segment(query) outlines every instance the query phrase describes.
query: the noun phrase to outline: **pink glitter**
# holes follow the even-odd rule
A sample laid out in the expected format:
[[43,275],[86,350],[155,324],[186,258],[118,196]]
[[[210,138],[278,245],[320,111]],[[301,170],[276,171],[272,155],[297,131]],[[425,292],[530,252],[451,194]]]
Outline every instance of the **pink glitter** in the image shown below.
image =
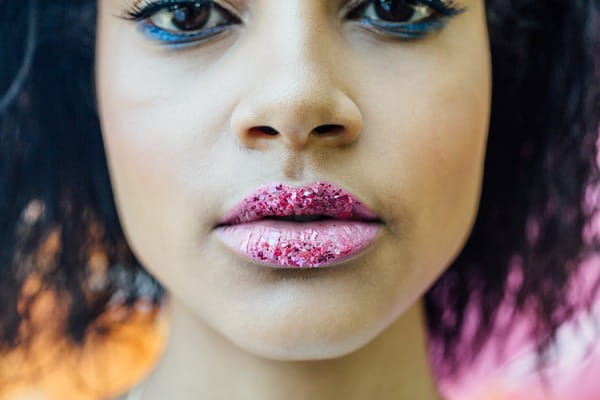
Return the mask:
[[295,267],[308,268],[321,266],[342,260],[362,250],[375,238],[380,228],[380,224],[356,221],[329,220],[301,223],[286,221],[263,220],[255,222],[223,227],[217,230],[218,234],[228,246],[238,253],[246,256],[258,262],[276,267]]
[[377,216],[353,196],[344,190],[326,182],[317,182],[313,184],[301,187],[294,187],[282,184],[273,184],[261,187],[253,194],[245,198],[222,219],[219,225],[231,225],[255,221],[270,216],[311,215],[322,215],[338,219],[352,219],[368,221],[377,221]]
[[251,248],[249,253],[253,258],[270,263],[284,266],[311,267],[315,267],[324,264],[340,255],[345,255],[350,254],[352,249],[347,247],[341,250],[337,249],[335,243],[330,241],[323,244],[315,244],[298,240],[292,240],[281,246],[277,245],[273,246],[267,243],[263,242],[261,247],[257,248]]
[[[329,183],[318,182],[304,187],[292,187],[282,184],[273,184],[259,188],[255,193],[247,197],[227,214],[217,228],[217,232],[223,242],[236,252],[260,263],[275,267],[292,267],[307,268],[318,267],[337,262],[358,253],[374,240],[381,226],[381,222],[375,214],[349,193]],[[284,217],[294,215],[323,215],[332,219],[309,221],[278,220],[268,217]]]

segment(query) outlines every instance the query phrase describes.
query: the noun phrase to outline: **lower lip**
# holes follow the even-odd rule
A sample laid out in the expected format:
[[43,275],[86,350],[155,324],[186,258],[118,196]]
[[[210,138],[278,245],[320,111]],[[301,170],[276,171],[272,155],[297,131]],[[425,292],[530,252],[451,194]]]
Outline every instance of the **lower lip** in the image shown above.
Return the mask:
[[340,220],[326,220],[310,222],[296,222],[264,219],[254,222],[220,227],[216,229],[216,234],[224,243],[236,253],[266,266],[276,268],[310,268],[323,267],[338,263],[363,251],[370,243],[374,241],[381,227],[380,223]]

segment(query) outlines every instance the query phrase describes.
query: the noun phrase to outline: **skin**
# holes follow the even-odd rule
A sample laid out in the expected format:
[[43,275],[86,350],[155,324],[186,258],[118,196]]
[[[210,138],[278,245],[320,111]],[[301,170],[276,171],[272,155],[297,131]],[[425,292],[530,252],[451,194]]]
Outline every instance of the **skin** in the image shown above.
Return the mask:
[[[249,399],[302,398],[406,398],[439,399],[427,359],[422,296],[460,252],[470,233],[479,203],[491,97],[491,68],[484,4],[479,0],[462,1],[468,10],[450,20],[443,29],[414,42],[388,38],[344,19],[342,11],[347,2],[340,0],[230,0],[225,4],[243,21],[241,26],[194,46],[172,49],[151,40],[136,28],[136,23],[116,17],[134,1],[99,0],[96,80],[100,120],[118,211],[129,244],[141,263],[168,289],[171,320],[170,340],[163,358],[145,384],[144,399],[240,398]],[[215,236],[213,226],[237,202],[263,184],[274,182],[301,185],[317,181],[331,181],[356,195],[385,222],[379,236],[365,253],[333,268],[302,270],[278,270],[262,267],[232,253]],[[322,124],[338,124],[340,129],[322,135],[312,130]],[[262,134],[259,125],[277,129],[278,135]]]

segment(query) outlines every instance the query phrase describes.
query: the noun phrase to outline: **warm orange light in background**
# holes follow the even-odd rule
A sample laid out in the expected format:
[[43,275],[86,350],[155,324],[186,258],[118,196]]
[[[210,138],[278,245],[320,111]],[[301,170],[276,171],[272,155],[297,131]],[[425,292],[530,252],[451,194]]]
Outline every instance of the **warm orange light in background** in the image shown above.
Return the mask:
[[[92,333],[86,339],[85,345],[81,349],[75,348],[60,337],[55,327],[56,299],[52,293],[44,293],[36,301],[32,311],[32,325],[37,334],[28,350],[19,349],[0,359],[0,376],[3,380],[0,392],[0,400],[92,400],[109,399],[124,392],[147,374],[158,359],[166,343],[167,327],[166,317],[156,309],[144,308],[142,304],[128,322],[115,324],[110,334],[105,337]],[[119,320],[119,309],[107,313],[103,318]],[[36,286],[35,278],[31,278],[26,285],[25,291]]]

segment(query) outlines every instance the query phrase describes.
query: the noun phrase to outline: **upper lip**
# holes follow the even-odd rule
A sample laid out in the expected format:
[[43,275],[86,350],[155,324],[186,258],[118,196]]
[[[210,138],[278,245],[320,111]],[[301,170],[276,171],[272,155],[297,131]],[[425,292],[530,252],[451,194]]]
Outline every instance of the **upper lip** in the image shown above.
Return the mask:
[[253,193],[243,199],[222,217],[217,226],[241,224],[255,221],[270,217],[302,216],[311,215],[320,215],[336,219],[376,222],[382,222],[376,214],[349,192],[329,182],[316,182],[298,187],[281,183],[274,183],[260,187]]

